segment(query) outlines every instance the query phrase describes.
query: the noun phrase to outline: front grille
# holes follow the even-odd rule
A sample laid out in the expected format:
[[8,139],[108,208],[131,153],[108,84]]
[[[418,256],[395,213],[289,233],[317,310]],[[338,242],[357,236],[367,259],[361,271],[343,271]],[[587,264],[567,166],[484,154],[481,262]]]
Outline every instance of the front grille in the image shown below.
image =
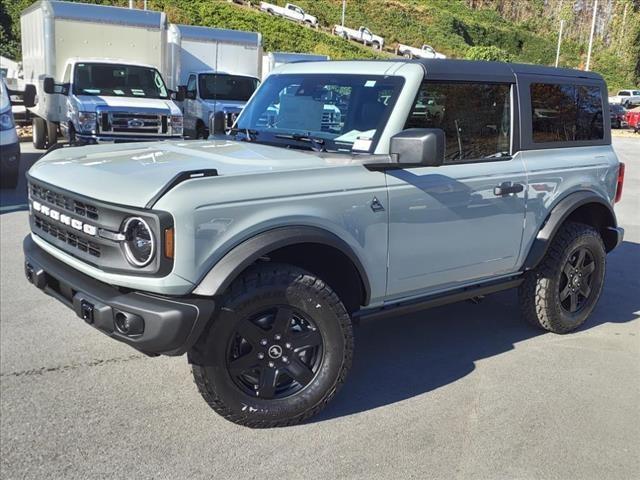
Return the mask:
[[125,134],[150,135],[167,134],[168,130],[168,121],[166,115],[143,113],[135,113],[125,112],[109,111],[99,113],[100,122],[99,123],[99,129],[101,133],[114,133]]
[[38,199],[61,208],[76,215],[82,216],[90,219],[96,221],[99,219],[98,209],[94,206],[71,198],[61,193],[52,191],[43,186],[34,183],[30,183],[29,186],[32,198]]
[[66,243],[72,247],[96,257],[101,257],[101,249],[100,245],[85,239],[75,233],[64,228],[60,225],[57,225],[38,215],[34,215],[34,225],[40,230],[45,233]]

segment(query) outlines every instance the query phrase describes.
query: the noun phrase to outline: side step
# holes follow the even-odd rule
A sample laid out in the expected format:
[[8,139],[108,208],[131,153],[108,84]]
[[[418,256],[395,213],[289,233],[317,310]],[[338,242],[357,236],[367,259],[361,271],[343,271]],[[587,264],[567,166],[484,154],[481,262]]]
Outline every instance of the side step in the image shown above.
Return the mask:
[[518,287],[523,281],[523,277],[513,278],[503,281],[466,288],[407,302],[402,302],[370,311],[362,311],[358,312],[353,316],[358,320],[362,319],[367,320],[384,318],[390,316],[407,315],[415,312],[448,304],[485,296],[493,293]]

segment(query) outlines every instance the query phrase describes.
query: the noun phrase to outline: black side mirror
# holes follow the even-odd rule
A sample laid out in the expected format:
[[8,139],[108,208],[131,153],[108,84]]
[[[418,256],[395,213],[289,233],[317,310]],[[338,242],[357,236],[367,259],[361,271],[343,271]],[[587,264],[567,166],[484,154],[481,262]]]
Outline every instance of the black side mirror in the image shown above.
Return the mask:
[[226,134],[226,117],[224,111],[217,111],[210,117],[210,121],[209,130],[211,135],[222,135]]
[[190,90],[192,91],[186,91],[185,96],[185,98],[193,100],[197,99],[196,98],[196,91],[194,90]]
[[177,92],[176,92],[175,96],[175,100],[178,101],[182,101],[185,99],[186,95],[186,86],[178,86]]
[[390,141],[390,151],[391,161],[399,166],[439,166],[444,163],[445,145],[445,133],[442,129],[412,128],[403,131],[393,136]]
[[31,107],[35,106],[36,89],[33,84],[26,84],[24,90],[23,95],[23,103],[25,107]]
[[55,83],[53,78],[51,77],[45,77],[43,81],[43,88],[44,92],[48,94],[52,94],[56,93],[55,90]]

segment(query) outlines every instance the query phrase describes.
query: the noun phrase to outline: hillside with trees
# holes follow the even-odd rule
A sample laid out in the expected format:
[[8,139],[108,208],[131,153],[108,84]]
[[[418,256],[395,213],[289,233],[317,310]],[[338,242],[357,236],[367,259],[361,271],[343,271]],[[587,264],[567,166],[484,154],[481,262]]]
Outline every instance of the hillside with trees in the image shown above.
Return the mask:
[[[559,65],[574,68],[583,68],[585,64],[594,0],[347,0],[347,26],[357,27],[363,24],[385,38],[387,46],[392,47],[399,42],[419,46],[425,42],[452,58],[497,59],[501,60],[552,65],[555,60],[559,21],[565,19],[565,33]],[[332,36],[328,32],[305,27],[226,0],[148,0],[149,8],[165,11],[172,22],[256,31],[263,33],[265,50],[307,52],[330,55],[333,59],[372,58],[391,55],[387,53],[377,53],[366,47]],[[612,89],[638,85],[640,81],[640,0],[599,0],[591,69],[603,74]],[[32,0],[0,0],[0,54],[19,59],[19,12],[30,4]],[[317,17],[325,28],[340,23],[342,0],[299,0],[294,2]],[[127,6],[128,0],[96,0],[92,3]],[[272,0],[283,6],[286,0]],[[143,1],[137,0],[137,6],[142,7]]]

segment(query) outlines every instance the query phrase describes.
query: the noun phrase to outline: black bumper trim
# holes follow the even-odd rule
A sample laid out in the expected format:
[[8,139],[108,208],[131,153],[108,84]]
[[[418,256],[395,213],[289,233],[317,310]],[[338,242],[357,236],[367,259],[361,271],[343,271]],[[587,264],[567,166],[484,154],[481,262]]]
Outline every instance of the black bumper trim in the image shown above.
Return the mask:
[[[73,310],[79,318],[116,340],[123,342],[146,354],[180,355],[184,353],[195,343],[214,312],[215,306],[213,299],[184,297],[167,297],[141,292],[128,292],[98,281],[70,267],[52,256],[37,245],[29,235],[23,242],[25,258],[25,273],[29,282],[47,294],[55,298]],[[125,335],[116,328],[116,318],[142,319],[144,327],[143,333]]]

